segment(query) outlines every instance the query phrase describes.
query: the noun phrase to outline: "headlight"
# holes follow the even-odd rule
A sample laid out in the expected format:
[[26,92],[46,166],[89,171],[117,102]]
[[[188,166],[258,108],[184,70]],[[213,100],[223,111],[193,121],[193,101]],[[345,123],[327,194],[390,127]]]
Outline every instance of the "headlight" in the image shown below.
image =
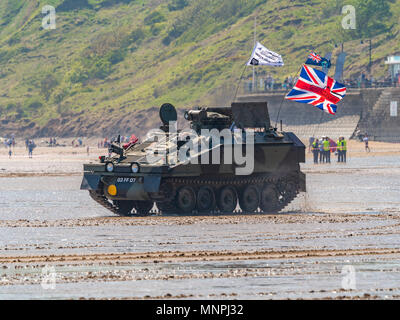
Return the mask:
[[131,166],[131,171],[134,173],[138,173],[139,171],[139,165],[137,163],[133,163]]
[[106,171],[109,172],[113,172],[114,168],[114,167],[113,163],[107,163],[106,167]]

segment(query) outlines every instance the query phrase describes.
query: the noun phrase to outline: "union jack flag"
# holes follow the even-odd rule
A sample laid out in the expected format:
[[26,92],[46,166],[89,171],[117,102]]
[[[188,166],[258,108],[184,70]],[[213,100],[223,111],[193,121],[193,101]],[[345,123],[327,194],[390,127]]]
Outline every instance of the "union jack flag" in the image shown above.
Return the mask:
[[313,105],[318,108],[330,114],[335,114],[337,109],[336,104],[343,99],[346,93],[346,88],[344,85],[337,82],[322,72],[305,65],[303,66],[299,79],[293,88],[285,98],[290,100]]
[[318,54],[313,51],[312,50],[307,59],[305,63],[305,64],[317,66],[321,66],[329,69],[331,66],[331,62],[329,59],[321,57],[322,56]]
[[316,54],[315,52],[311,52],[308,58],[309,58],[318,63],[320,63],[322,59],[320,55]]

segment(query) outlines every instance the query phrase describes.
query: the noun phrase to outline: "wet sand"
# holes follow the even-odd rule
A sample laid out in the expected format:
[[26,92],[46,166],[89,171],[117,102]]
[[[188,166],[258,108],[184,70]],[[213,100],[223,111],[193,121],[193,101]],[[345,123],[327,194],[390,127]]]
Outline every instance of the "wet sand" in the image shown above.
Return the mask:
[[[87,192],[79,190],[82,162],[98,157],[97,147],[91,148],[93,153],[88,156],[85,148],[37,148],[33,159],[28,159],[22,148],[15,150],[15,157],[9,160],[4,147],[0,151],[0,198],[0,299],[23,299],[158,299],[400,299],[400,161],[400,145],[370,142],[371,153],[364,152],[362,143],[350,142],[349,164],[313,165],[308,162],[302,168],[307,174],[308,193],[300,195],[283,213],[276,215],[217,216],[125,218],[116,217],[90,199]],[[54,286],[47,286],[53,280]]]

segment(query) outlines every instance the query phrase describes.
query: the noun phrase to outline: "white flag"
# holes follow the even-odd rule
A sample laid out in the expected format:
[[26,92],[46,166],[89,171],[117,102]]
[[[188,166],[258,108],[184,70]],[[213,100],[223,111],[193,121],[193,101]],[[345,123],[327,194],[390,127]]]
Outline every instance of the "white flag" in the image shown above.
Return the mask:
[[248,65],[262,65],[279,66],[283,66],[284,64],[282,57],[278,54],[268,49],[258,42],[254,48],[250,59],[247,64]]

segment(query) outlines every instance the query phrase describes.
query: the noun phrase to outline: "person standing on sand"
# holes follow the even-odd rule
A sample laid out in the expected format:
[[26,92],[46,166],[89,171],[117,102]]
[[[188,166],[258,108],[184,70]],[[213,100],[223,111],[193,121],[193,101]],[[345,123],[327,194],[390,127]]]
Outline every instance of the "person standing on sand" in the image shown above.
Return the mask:
[[337,141],[337,152],[338,158],[337,162],[339,163],[342,162],[342,139],[340,136],[339,139]]
[[319,142],[319,163],[324,163],[325,161],[325,155],[323,145],[324,137],[322,137],[322,138]]
[[346,163],[347,146],[347,142],[344,137],[340,137],[337,144],[338,146],[338,153],[339,157],[338,158],[338,162]]
[[323,148],[325,156],[325,161],[326,163],[330,163],[331,162],[330,159],[330,142],[328,137],[325,137],[325,140],[323,142]]
[[5,145],[7,145],[9,149],[8,153],[9,157],[10,160],[12,156],[12,140],[11,138],[7,140],[7,144]]
[[369,143],[368,135],[365,135],[364,139],[363,140],[365,144],[365,150],[366,152],[370,152],[369,144],[368,141]]
[[343,136],[342,138],[341,142],[342,156],[342,162],[346,163],[347,161],[347,142]]
[[319,151],[320,153],[319,148],[319,143],[318,139],[317,139],[313,141],[312,146],[312,151],[314,160],[314,164],[318,164],[318,161]]
[[32,157],[33,150],[36,146],[33,140],[30,140],[28,144],[28,152],[29,158],[33,158]]
[[313,151],[312,150],[313,143],[315,139],[314,137],[309,137],[309,152]]

